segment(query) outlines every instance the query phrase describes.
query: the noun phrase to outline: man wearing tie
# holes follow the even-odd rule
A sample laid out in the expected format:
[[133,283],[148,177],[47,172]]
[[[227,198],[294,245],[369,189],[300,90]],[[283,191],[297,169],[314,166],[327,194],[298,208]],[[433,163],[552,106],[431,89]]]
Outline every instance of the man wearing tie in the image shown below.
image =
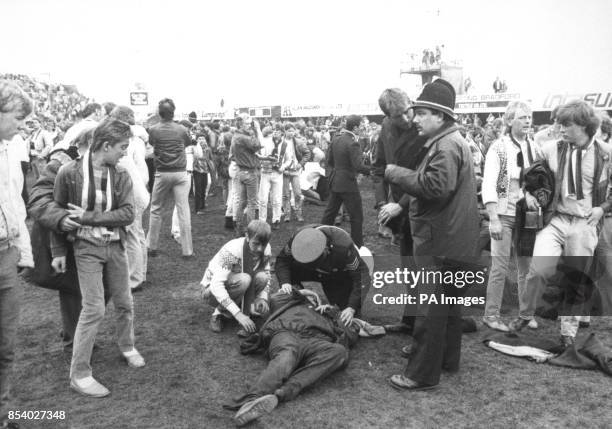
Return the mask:
[[[611,171],[610,150],[594,137],[601,121],[593,108],[584,101],[572,101],[560,107],[557,113],[557,120],[560,125],[561,140],[548,142],[543,146],[541,155],[548,163],[555,176],[555,192],[552,203],[545,216],[546,226],[537,235],[531,264],[527,278],[526,297],[526,307],[521,309],[519,317],[511,323],[510,328],[515,331],[522,329],[532,319],[546,283],[555,273],[558,260],[562,254],[574,273],[582,273],[569,280],[573,290],[566,290],[561,319],[561,339],[564,346],[570,346],[574,341],[579,323],[579,318],[590,295],[583,273],[587,273],[598,241],[598,230],[604,214],[612,209],[612,195],[610,191],[610,175]],[[527,195],[527,204],[532,209],[537,209],[536,199]]]

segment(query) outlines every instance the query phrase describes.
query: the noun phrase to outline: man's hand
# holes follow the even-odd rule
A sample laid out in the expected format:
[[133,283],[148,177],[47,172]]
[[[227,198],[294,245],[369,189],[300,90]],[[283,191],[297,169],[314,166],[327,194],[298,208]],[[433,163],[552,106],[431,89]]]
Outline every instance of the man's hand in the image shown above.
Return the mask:
[[380,225],[385,225],[393,218],[397,216],[402,213],[402,206],[398,203],[389,203],[382,206],[378,215],[378,220]]
[[489,229],[491,238],[495,240],[501,240],[503,235],[502,232],[503,228],[500,220],[497,216],[490,219]]
[[528,192],[525,192],[525,198],[527,206],[530,211],[537,211],[540,206],[536,198]]
[[60,230],[63,232],[67,232],[75,230],[82,226],[81,225],[81,224],[73,220],[68,216],[66,216],[61,220],[60,225]]
[[68,203],[68,208],[69,217],[76,220],[81,220],[82,216],[85,211],[84,209],[80,207],[70,203]]
[[587,221],[588,225],[592,226],[596,226],[604,214],[604,210],[600,207],[594,207],[591,212],[589,216]]
[[256,328],[256,324],[252,321],[250,317],[241,312],[240,312],[235,315],[235,318],[241,326],[246,332],[251,333],[255,332]]
[[65,273],[66,271],[66,256],[63,256],[59,257],[54,257],[51,263],[51,265],[55,272],[59,274],[60,273]]
[[333,305],[327,304],[322,304],[324,305],[320,305],[315,308],[315,311],[319,312],[320,314],[324,314],[326,310],[333,308]]
[[289,283],[284,283],[278,291],[286,294],[290,294],[292,291],[292,285]]
[[355,311],[352,307],[348,307],[340,313],[340,320],[347,326],[349,326],[352,322]]
[[268,301],[262,298],[259,298],[255,300],[254,305],[254,312],[251,313],[258,315],[262,315],[269,312],[269,306]]

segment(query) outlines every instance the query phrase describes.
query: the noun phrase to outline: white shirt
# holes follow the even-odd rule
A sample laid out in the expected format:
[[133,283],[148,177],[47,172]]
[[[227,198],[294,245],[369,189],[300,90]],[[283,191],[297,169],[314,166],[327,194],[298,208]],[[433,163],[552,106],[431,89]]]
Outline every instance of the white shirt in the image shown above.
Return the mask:
[[146,150],[144,141],[140,138],[135,136],[130,139],[126,156],[121,158],[118,165],[128,171],[132,180],[135,203],[139,207],[143,209],[148,205],[150,198],[147,187],[149,176],[147,166],[145,160],[145,156]]
[[61,148],[67,150],[72,143],[82,132],[90,130],[94,128],[98,125],[98,122],[90,118],[86,118],[76,123],[70,128],[66,132],[65,136],[61,142],[57,143],[56,148]]
[[20,257],[18,262],[18,266],[23,267],[34,267],[32,252],[29,233],[25,222],[26,214],[26,210],[24,202],[21,196],[23,185],[23,174],[21,168],[21,159],[23,150],[15,140],[7,141],[3,139],[0,143],[0,178],[0,216],[4,216],[0,221],[5,222],[6,227],[2,229],[8,235],[5,237],[0,237],[0,241],[8,239],[9,243],[17,247],[20,253]]

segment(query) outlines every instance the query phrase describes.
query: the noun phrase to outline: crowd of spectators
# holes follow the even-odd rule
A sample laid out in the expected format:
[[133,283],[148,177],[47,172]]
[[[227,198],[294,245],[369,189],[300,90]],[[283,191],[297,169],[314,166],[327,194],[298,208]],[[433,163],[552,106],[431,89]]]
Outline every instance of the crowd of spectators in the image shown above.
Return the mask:
[[79,92],[77,88],[71,85],[55,84],[44,82],[24,74],[0,74],[0,79],[12,81],[19,85],[30,97],[33,101],[35,114],[41,121],[45,127],[53,128],[57,127],[64,131],[72,125],[78,118],[80,112],[90,100],[90,99]]

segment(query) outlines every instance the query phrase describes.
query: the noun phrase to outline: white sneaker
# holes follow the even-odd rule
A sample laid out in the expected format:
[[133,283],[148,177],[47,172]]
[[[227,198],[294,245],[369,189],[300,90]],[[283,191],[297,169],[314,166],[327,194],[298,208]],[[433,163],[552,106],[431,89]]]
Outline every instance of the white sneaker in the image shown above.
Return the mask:
[[534,319],[531,319],[528,324],[527,327],[531,329],[538,329],[538,324],[537,322],[534,317]]
[[85,396],[96,397],[103,397],[107,396],[111,393],[107,388],[97,381],[91,376],[80,379],[71,379],[70,386],[72,389]]
[[131,351],[127,352],[123,352],[122,354],[128,365],[129,366],[133,368],[137,368],[144,367],[145,365],[145,361],[144,359],[136,349],[132,349]]
[[484,316],[482,319],[483,323],[490,328],[496,330],[503,332],[509,332],[510,329],[508,327],[498,316]]

